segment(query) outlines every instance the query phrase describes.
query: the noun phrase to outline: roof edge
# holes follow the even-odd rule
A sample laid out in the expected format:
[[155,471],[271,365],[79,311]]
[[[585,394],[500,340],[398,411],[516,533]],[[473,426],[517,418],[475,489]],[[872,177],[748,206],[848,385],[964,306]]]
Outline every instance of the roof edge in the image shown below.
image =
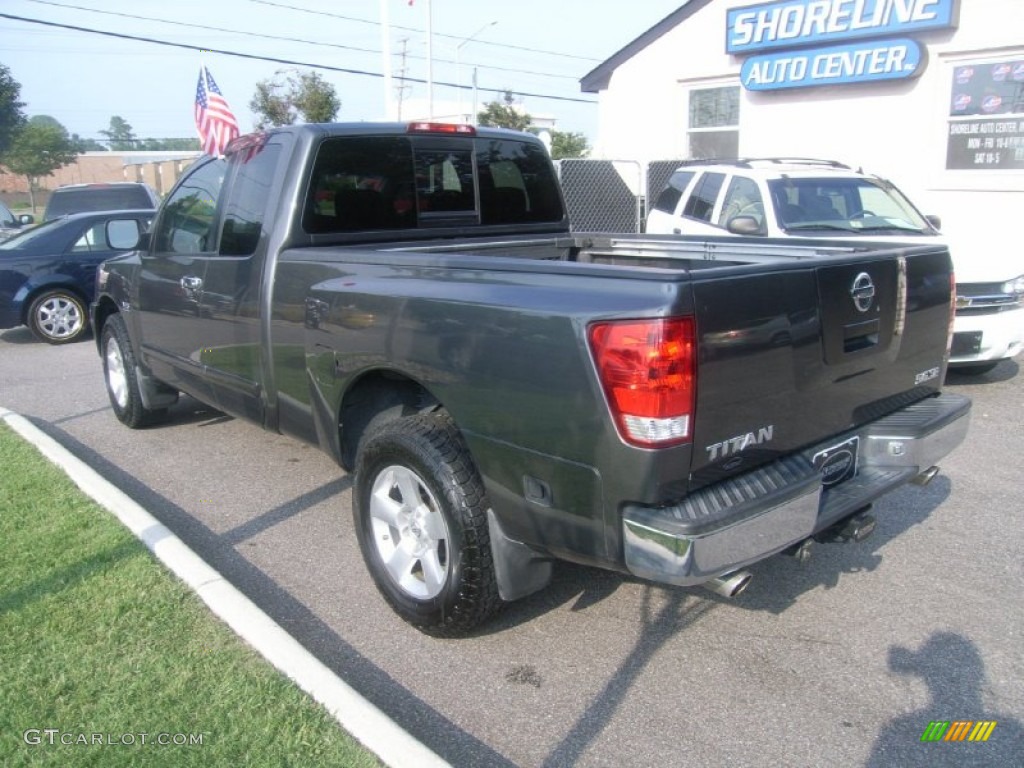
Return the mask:
[[606,88],[615,69],[684,21],[695,13],[709,4],[712,0],[690,0],[681,7],[670,14],[615,53],[580,79],[581,92],[595,93]]

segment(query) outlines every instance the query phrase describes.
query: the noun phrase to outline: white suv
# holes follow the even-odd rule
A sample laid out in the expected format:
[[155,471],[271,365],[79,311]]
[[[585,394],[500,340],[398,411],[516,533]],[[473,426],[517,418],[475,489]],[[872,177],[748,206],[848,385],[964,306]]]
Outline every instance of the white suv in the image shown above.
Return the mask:
[[[865,238],[902,244],[924,244],[943,240],[936,217],[924,216],[891,182],[832,161],[785,158],[692,161],[677,168],[649,210],[645,230],[652,234],[738,235],[774,237]],[[957,282],[958,301],[950,366],[964,373],[982,374],[1024,349],[1024,275],[1016,274],[1021,264],[1000,263],[981,271],[977,262],[957,267],[958,251],[951,249],[957,274],[971,272],[973,282]]]

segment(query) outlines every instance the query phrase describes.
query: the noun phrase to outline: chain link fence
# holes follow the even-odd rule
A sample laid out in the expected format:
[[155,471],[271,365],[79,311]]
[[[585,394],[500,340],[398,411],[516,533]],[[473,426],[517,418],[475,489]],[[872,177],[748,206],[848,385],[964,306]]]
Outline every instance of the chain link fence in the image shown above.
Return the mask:
[[641,223],[640,193],[641,187],[641,169],[639,163],[631,161],[596,160],[586,159],[564,159],[555,162],[566,203],[572,231],[639,232]]
[[573,231],[581,231],[635,233],[642,232],[647,205],[664,189],[671,174],[683,161],[679,160],[652,161],[644,168],[639,162],[589,159],[564,159],[555,162]]

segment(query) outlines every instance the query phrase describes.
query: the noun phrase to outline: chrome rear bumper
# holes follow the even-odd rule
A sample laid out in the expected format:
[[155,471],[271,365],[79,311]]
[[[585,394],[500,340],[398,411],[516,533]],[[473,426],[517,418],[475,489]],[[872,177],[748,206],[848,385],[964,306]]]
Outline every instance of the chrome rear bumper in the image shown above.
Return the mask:
[[[633,575],[659,582],[685,586],[696,585],[767,557],[824,529],[927,470],[964,440],[969,424],[971,402],[962,396],[946,394],[923,400],[883,418],[794,455],[691,494],[675,506],[657,508],[629,505],[623,512],[624,563]],[[854,437],[859,438],[857,475],[838,485],[826,489],[812,458],[826,448]]]

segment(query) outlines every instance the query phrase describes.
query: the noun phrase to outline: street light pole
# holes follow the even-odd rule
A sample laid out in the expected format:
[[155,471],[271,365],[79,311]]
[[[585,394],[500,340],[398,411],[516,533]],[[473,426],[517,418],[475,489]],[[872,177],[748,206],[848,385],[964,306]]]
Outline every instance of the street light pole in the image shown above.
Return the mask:
[[[498,23],[496,19],[484,25],[471,35],[460,42],[456,47],[456,55],[457,75],[456,80],[458,85],[459,101],[459,111],[461,116],[463,109],[463,93],[461,77],[461,52],[462,48],[486,30]],[[476,69],[474,66],[473,76],[474,98],[474,112],[472,121],[475,125],[476,97]]]

